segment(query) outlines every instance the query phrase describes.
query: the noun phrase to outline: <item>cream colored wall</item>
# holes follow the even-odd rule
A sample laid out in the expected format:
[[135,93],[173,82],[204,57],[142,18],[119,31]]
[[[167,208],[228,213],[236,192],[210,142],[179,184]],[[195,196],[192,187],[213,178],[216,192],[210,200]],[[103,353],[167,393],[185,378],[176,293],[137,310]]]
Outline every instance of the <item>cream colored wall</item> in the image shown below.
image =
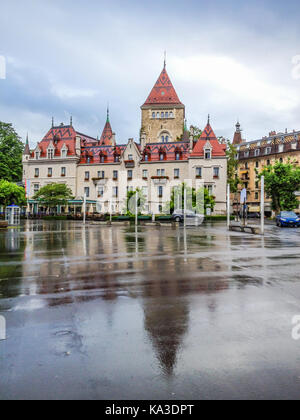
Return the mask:
[[[193,158],[189,159],[189,175],[193,182],[193,186],[196,187],[196,182],[201,183],[202,181],[205,185],[209,184],[213,186],[212,194],[216,197],[215,200],[216,203],[214,211],[215,214],[226,214],[226,205],[227,183],[227,158],[223,158],[215,158],[207,160],[205,159]],[[196,168],[201,166],[202,170],[202,177],[200,180],[196,179]],[[219,167],[219,178],[214,178],[213,173],[213,167]]]
[[[76,196],[77,190],[77,159],[70,159],[54,159],[53,160],[43,159],[38,160],[30,159],[23,163],[23,181],[30,180],[31,184],[30,193],[30,198],[32,198],[34,194],[34,184],[39,184],[39,188],[40,188],[51,183],[63,183],[68,185],[71,189],[74,196]],[[61,176],[61,170],[62,166],[66,168],[66,176]],[[48,177],[48,168],[52,168],[52,177]],[[37,167],[39,170],[39,176],[35,178],[35,170]]]
[[[151,143],[160,142],[159,135],[164,130],[169,132],[171,137],[170,137],[169,141],[176,141],[177,137],[181,137],[183,133],[184,120],[185,116],[185,111],[184,107],[180,108],[163,108],[165,107],[158,108],[154,108],[142,109],[142,127],[146,135],[147,139],[147,143]],[[152,118],[152,112],[167,112],[173,111],[174,118],[157,119]]]

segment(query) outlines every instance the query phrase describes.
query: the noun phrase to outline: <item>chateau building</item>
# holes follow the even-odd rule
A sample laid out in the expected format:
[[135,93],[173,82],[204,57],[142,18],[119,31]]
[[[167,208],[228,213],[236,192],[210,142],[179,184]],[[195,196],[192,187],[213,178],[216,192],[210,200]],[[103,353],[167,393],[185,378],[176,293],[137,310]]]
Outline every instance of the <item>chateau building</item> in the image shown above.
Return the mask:
[[194,138],[194,132],[188,133],[185,122],[185,107],[180,101],[164,65],[163,70],[145,102],[141,107],[141,126],[139,142],[135,142],[131,137],[126,144],[117,144],[115,134],[112,130],[109,113],[100,139],[80,133],[74,128],[71,120],[69,125],[62,124],[57,127],[52,121],[52,126],[45,136],[36,146],[34,150],[30,150],[27,139],[23,159],[23,178],[28,187],[29,207],[30,212],[37,212],[41,210],[33,199],[34,194],[42,187],[50,183],[65,183],[70,187],[75,197],[61,212],[81,212],[84,194],[87,198],[88,212],[106,213],[107,212],[120,213],[125,209],[127,190],[134,190],[138,187],[142,190],[148,201],[145,211],[149,213],[158,213],[163,211],[165,204],[169,201],[172,188],[184,182],[196,188],[204,185],[216,200],[215,213],[222,214],[226,212],[226,194],[227,170],[226,145],[218,141],[211,126],[209,119],[200,137]]
[[[260,212],[261,194],[261,186],[257,174],[267,165],[272,165],[277,161],[286,163],[289,159],[299,164],[300,160],[300,131],[289,132],[286,129],[284,133],[269,132],[270,135],[254,141],[246,141],[242,139],[242,131],[239,122],[236,125],[236,130],[234,134],[233,143],[236,146],[239,163],[238,168],[238,174],[242,182],[240,189],[247,188],[247,200],[250,212]],[[270,216],[272,212],[271,203],[271,198],[265,193],[265,213]],[[299,208],[295,209],[299,214],[300,210],[300,201]]]

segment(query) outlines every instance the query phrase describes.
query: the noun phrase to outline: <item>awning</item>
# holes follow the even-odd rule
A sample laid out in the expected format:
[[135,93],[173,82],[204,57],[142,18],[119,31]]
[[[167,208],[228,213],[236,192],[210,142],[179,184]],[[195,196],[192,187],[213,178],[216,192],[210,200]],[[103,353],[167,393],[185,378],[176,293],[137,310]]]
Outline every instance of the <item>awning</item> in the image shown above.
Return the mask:
[[260,206],[249,206],[249,212],[253,212],[256,213],[260,212]]

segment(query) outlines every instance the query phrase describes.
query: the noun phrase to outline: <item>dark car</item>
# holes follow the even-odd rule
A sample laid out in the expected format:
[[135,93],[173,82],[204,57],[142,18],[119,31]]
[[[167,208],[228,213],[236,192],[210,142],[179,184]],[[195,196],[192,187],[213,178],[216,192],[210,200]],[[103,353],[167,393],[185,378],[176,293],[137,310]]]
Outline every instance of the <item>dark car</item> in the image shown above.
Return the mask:
[[296,213],[289,211],[283,211],[279,213],[279,214],[276,218],[276,223],[278,227],[300,227],[300,219],[297,215]]

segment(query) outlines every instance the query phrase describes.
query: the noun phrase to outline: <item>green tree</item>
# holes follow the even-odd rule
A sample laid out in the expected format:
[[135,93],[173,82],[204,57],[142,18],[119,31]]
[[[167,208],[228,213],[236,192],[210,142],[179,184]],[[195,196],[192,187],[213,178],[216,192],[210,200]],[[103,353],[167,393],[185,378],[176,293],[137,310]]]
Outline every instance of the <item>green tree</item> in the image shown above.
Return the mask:
[[241,181],[239,177],[238,176],[238,164],[239,162],[237,158],[236,160],[237,150],[236,148],[228,139],[227,144],[227,148],[226,152],[227,158],[227,176],[228,182],[230,185],[230,189],[232,193],[236,193],[238,191],[238,187]]
[[25,191],[23,187],[17,186],[16,184],[2,179],[1,181],[0,179],[0,205],[6,207],[13,204],[20,206],[26,205]]
[[[138,195],[138,201],[137,203],[139,211],[139,215],[145,208],[146,198],[140,188],[135,189],[137,190],[127,191],[126,203],[126,207],[124,211],[125,215],[131,217],[135,215],[135,213],[131,212],[132,209],[135,208],[135,197],[137,193]],[[131,205],[129,204],[131,201]]]
[[22,155],[24,148],[24,146],[12,125],[0,121],[0,179],[4,179],[11,182],[18,182],[22,180]]
[[[205,215],[207,207],[211,207],[212,212],[215,206],[215,197],[209,194],[208,188],[201,188],[196,191],[195,188],[193,188],[186,186],[187,196],[187,209],[195,209],[198,214],[203,214],[203,209]],[[181,202],[181,208],[184,209],[184,191],[185,185],[183,182],[181,185],[173,188],[172,191],[170,201],[165,207],[164,211],[166,212],[170,209],[171,215],[178,207],[178,202],[174,203],[179,199]],[[204,209],[202,208],[204,203]]]
[[45,206],[51,209],[55,209],[58,205],[66,205],[69,200],[73,199],[72,190],[65,184],[52,183],[43,187],[34,195],[33,199],[38,201]]
[[263,175],[265,178],[265,188],[266,192],[272,199],[272,209],[278,213],[281,211],[291,211],[299,207],[299,202],[295,194],[300,188],[300,168],[294,163],[290,161],[287,163],[282,163],[278,161],[273,165],[265,166],[258,176],[260,180]]
[[202,134],[203,131],[197,126],[191,125],[190,128],[190,133],[194,134],[193,135],[194,140],[198,140],[198,139]]

